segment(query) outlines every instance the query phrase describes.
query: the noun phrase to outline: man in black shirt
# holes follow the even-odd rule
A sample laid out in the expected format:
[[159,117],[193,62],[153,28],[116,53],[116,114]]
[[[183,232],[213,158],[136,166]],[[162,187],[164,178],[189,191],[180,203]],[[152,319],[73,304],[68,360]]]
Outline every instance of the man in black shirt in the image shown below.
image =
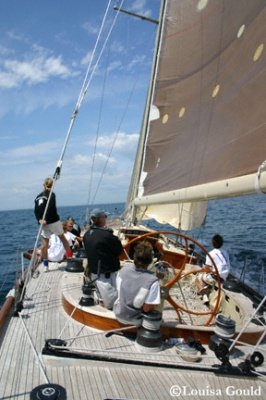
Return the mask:
[[[46,178],[43,185],[45,190],[38,195],[35,200],[35,205],[34,212],[38,223],[42,225],[42,235],[43,239],[42,248],[42,254],[43,264],[46,272],[48,269],[48,254],[49,240],[50,236],[54,233],[59,237],[63,244],[66,251],[67,258],[72,258],[72,251],[67,240],[64,235],[63,227],[59,216],[57,212],[56,203],[56,195],[52,192],[50,197],[51,189],[53,185],[53,179],[49,178]],[[45,217],[45,219],[43,219],[44,212],[49,198],[49,201]]]
[[105,307],[112,308],[113,304],[117,297],[116,284],[116,271],[118,271],[120,267],[119,255],[123,252],[123,247],[120,240],[114,235],[112,230],[106,227],[106,220],[107,216],[103,210],[95,209],[91,214],[91,220],[92,224],[89,229],[85,234],[83,238],[83,241],[88,261],[88,265],[91,275],[92,280],[97,279],[96,284],[98,291],[98,295],[103,302]]

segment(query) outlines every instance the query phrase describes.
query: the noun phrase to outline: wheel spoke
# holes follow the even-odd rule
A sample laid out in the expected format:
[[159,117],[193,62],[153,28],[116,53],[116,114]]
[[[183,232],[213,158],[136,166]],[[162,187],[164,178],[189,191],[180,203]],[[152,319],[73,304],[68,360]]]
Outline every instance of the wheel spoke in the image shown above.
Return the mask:
[[[152,231],[145,234],[137,236],[131,240],[124,246],[127,251],[129,250],[131,245],[141,240],[149,240],[160,252],[164,252],[162,243],[157,244],[156,238],[163,234],[167,239],[167,235],[173,235],[181,239],[186,245],[180,245],[180,249],[185,253],[182,254],[173,252],[172,259],[176,256],[177,264],[175,261],[170,263],[174,272],[174,274],[162,287],[168,290],[178,288],[181,292],[183,305],[177,302],[169,292],[168,296],[165,299],[175,310],[180,321],[182,320],[180,313],[180,311],[189,314],[200,316],[210,315],[205,325],[209,325],[215,316],[220,305],[221,293],[221,283],[218,270],[211,256],[209,256],[213,263],[214,269],[213,275],[215,275],[217,279],[217,295],[213,308],[206,311],[197,311],[188,307],[182,286],[182,280],[194,275],[206,272],[204,268],[196,267],[190,271],[186,271],[186,265],[190,257],[193,263],[195,263],[195,257],[189,253],[189,242],[193,243],[193,248],[196,246],[207,255],[209,255],[208,250],[195,240],[186,235],[177,232],[165,231]],[[170,252],[167,248],[166,255],[163,254],[162,260],[167,261]],[[174,242],[169,239],[169,243],[175,245]]]

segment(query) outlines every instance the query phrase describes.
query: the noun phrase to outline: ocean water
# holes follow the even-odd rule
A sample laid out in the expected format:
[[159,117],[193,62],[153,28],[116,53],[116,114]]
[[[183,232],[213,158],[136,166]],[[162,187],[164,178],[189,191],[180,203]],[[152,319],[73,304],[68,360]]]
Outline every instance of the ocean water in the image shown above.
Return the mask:
[[[204,225],[200,228],[187,233],[204,245],[207,249],[211,250],[211,238],[216,232],[224,236],[224,246],[229,252],[232,268],[232,273],[236,276],[244,276],[245,282],[262,294],[266,294],[266,195],[261,195],[215,201],[209,202],[207,217]],[[13,287],[17,275],[21,270],[21,259],[28,266],[27,260],[23,259],[22,253],[29,248],[33,248],[39,228],[34,216],[33,210],[17,210],[13,211],[0,211],[0,230],[1,234],[0,245],[0,305],[9,289]],[[72,207],[57,207],[62,221],[71,215],[82,226],[85,222],[88,206],[74,206]],[[124,203],[106,204],[99,206],[112,215],[120,215],[124,209]],[[149,221],[149,227],[156,228],[154,221]],[[161,226],[162,230],[167,227]]]

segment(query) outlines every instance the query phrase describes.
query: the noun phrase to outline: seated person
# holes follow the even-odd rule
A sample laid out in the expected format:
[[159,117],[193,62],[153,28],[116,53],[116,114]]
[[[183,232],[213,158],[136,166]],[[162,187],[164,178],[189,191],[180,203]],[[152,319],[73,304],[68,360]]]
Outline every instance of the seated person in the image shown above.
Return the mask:
[[[49,240],[48,255],[48,260],[52,262],[59,262],[63,261],[66,257],[65,256],[65,250],[63,245],[61,241],[57,235],[53,234],[52,234]],[[70,248],[77,247],[79,246],[79,242],[83,242],[81,237],[77,237],[73,234],[70,231],[72,227],[72,226],[68,221],[64,223],[63,222],[64,235],[70,247]]]
[[[212,244],[214,248],[209,253],[216,265],[221,279],[223,282],[228,277],[230,269],[230,262],[228,253],[226,250],[222,248],[223,244],[223,237],[218,234],[217,234],[212,237]],[[205,264],[205,268],[207,272],[210,272],[215,274],[215,269],[209,255],[207,255],[206,258]]]
[[215,268],[209,254],[211,256],[217,268],[220,277],[221,283],[228,277],[230,269],[230,263],[229,256],[226,250],[222,248],[223,242],[223,238],[219,234],[215,234],[212,238],[212,244],[214,248],[206,256],[206,260],[202,270],[204,272],[197,275],[196,282],[197,293],[202,296],[203,302],[211,308],[211,309],[215,306],[217,297],[217,293],[214,289],[217,283],[217,276]]
[[147,270],[148,266],[153,262],[153,249],[151,244],[147,241],[143,241],[136,244],[134,255],[134,264],[126,265],[118,272],[117,281],[118,298],[115,303],[113,309],[117,319],[122,323],[132,325],[141,326],[142,322],[142,313],[152,311],[155,307],[159,305],[161,300],[160,295],[160,287],[158,279],[153,273]]
[[82,247],[83,243],[83,238],[80,236],[74,233],[72,219],[68,219],[63,225],[64,230],[64,234],[69,243],[71,248],[73,247],[77,248]]
[[54,234],[53,233],[49,239],[48,256],[48,260],[52,262],[60,262],[64,260],[65,258],[65,250],[63,245],[61,241],[57,235]]
[[80,237],[81,232],[81,228],[80,227],[76,222],[73,217],[69,216],[68,218],[67,216],[67,222],[68,222],[72,225],[71,234],[72,232],[75,236]]

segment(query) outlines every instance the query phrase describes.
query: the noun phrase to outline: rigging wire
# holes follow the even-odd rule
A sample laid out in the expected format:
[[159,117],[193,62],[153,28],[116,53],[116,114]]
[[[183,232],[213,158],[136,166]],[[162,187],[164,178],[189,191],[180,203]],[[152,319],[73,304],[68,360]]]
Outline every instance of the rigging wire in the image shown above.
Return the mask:
[[[21,303],[24,297],[26,289],[27,284],[30,280],[33,272],[34,272],[34,266],[36,265],[37,253],[37,249],[42,230],[43,226],[43,222],[39,225],[39,229],[36,238],[32,255],[28,269],[26,274],[23,288],[20,296],[19,303]],[[42,221],[44,220],[46,215],[47,211],[50,201],[55,183],[55,180],[53,180],[53,183],[50,191],[45,209],[43,215]]]
[[[42,219],[45,220],[46,213],[48,208],[56,181],[60,176],[63,160],[72,130],[75,121],[80,108],[87,92],[93,76],[95,72],[102,55],[117,19],[118,13],[115,16],[99,55],[89,76],[89,74],[94,57],[95,52],[99,42],[112,0],[109,0],[100,29],[99,33],[97,37],[90,62],[86,72],[85,78],[83,82],[81,90],[70,121],[66,136],[61,153],[59,160],[57,164],[53,178],[53,183],[49,195]],[[19,302],[21,303],[24,297],[27,284],[31,277],[36,258],[36,251],[41,234],[43,226],[41,223],[40,225],[34,245],[33,255],[29,266],[26,274],[24,286],[22,290]],[[123,4],[124,0],[121,1],[120,8],[121,8]]]
[[29,332],[22,317],[19,312],[19,317],[21,322],[27,338],[30,346],[32,350],[38,366],[39,366],[41,372],[46,383],[49,383],[49,379],[46,373],[45,367],[40,356],[37,351],[30,336]]
[[100,179],[99,179],[97,187],[95,191],[92,204],[94,204],[97,194],[103,178],[108,164],[113,150],[115,144],[121,127],[126,115],[133,93],[135,90],[136,85],[139,78],[137,75],[137,79],[135,81],[128,98],[125,108],[124,113],[123,113],[117,128],[115,135],[108,154],[106,161],[104,165]]
[[[107,157],[105,164],[103,168],[101,176],[98,182],[98,183],[91,205],[95,204],[95,200],[106,170],[108,164],[114,147],[121,127],[126,115],[132,96],[135,90],[135,88],[139,78],[139,76],[138,75],[133,85],[127,101],[125,106],[125,110],[118,125],[115,136],[108,154]],[[87,216],[88,218],[88,214],[87,212]]]
[[110,6],[112,0],[109,0],[103,19],[98,36],[97,37],[94,48],[92,54],[85,76],[75,108],[71,118],[67,133],[63,147],[55,173],[56,177],[59,170],[58,176],[60,174],[60,170],[62,165],[62,162],[72,130],[77,115],[85,97],[88,90],[89,86],[98,64],[102,54],[102,50],[90,74],[89,73],[91,69],[92,63],[94,61],[94,57],[103,29],[108,13]]
[[[95,204],[95,200],[98,193],[99,188],[102,181],[108,164],[115,144],[119,133],[120,129],[125,117],[134,91],[138,80],[140,76],[137,76],[132,88],[125,106],[125,110],[119,123],[116,132],[115,136],[108,154],[107,157],[105,164],[103,168],[101,176],[96,189],[95,192],[93,199],[90,204],[91,205]],[[88,216],[88,209],[87,207],[86,220],[87,222]],[[120,8],[122,7],[122,3],[121,2]],[[95,159],[95,155],[94,153],[94,157]],[[95,148],[94,151],[96,151]]]
[[[102,113],[104,96],[106,85],[108,66],[109,57],[110,51],[110,46],[109,48],[108,55],[104,77],[102,90],[100,102],[100,107],[99,111],[98,124],[96,132],[95,142],[94,145],[94,149],[92,159],[91,169],[89,183],[89,187],[88,198],[87,205],[91,204],[91,200],[92,182],[93,177],[94,169],[96,154],[97,145],[99,136],[100,126],[101,117]],[[85,220],[86,222],[88,221],[89,211],[88,206],[86,210]]]

